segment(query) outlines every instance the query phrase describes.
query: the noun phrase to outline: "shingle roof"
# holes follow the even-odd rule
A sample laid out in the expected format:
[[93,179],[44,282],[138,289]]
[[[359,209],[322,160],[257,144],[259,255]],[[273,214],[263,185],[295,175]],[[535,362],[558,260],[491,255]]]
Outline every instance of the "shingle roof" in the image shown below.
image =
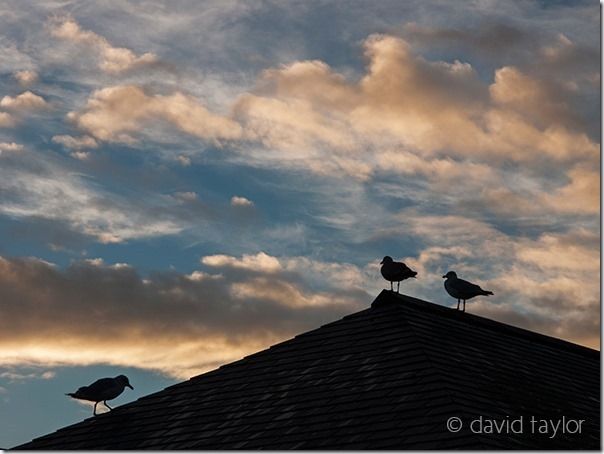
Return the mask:
[[[17,449],[331,449],[552,448],[600,448],[600,384],[598,351],[388,291],[383,291],[369,308],[237,361],[68,427],[21,445]],[[581,434],[533,435],[529,417],[540,419],[583,419]],[[523,434],[476,434],[467,426],[482,415],[484,431],[488,418],[503,421],[523,417]],[[447,431],[447,419],[456,416],[465,424],[460,432]]]

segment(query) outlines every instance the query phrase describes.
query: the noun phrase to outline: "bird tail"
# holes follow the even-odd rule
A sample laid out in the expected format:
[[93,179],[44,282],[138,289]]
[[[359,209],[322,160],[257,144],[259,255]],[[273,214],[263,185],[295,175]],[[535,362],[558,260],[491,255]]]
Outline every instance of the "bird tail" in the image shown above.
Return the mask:
[[491,291],[484,291],[484,293],[482,293],[486,296],[491,295],[493,295],[493,292]]
[[416,270],[415,272],[414,270],[411,275],[411,277],[416,278],[417,274]]
[[74,393],[65,393],[66,396],[69,396],[73,398],[76,398],[76,394]]

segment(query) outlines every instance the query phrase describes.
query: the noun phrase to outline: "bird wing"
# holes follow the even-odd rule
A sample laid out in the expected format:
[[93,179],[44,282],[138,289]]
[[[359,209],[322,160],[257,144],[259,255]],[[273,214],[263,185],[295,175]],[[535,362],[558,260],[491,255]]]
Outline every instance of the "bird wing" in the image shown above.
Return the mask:
[[480,294],[484,291],[479,286],[470,282],[458,278],[455,282],[455,285],[458,291],[467,295],[471,295],[475,296]]
[[404,278],[414,277],[417,273],[411,269],[404,263],[400,262],[396,262],[396,274]]
[[112,399],[116,397],[122,393],[123,387],[112,378],[104,378],[98,380],[86,388],[85,398],[96,401],[100,401]]
[[412,272],[412,271],[406,264],[401,262],[402,263],[397,263],[398,267],[400,272],[407,274]]
[[91,394],[98,394],[103,392],[110,388],[115,387],[115,380],[112,378],[103,378],[96,381],[87,387],[86,393]]

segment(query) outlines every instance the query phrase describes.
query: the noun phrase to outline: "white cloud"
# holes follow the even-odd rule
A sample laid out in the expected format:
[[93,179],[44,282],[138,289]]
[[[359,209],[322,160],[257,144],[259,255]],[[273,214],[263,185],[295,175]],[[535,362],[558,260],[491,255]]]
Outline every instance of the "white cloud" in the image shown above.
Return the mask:
[[229,267],[248,270],[270,273],[281,271],[282,267],[278,259],[263,252],[260,252],[254,255],[249,255],[245,254],[239,258],[233,256],[223,255],[216,255],[206,256],[201,259],[201,263],[208,266],[221,268],[222,267]]
[[180,155],[176,157],[176,159],[179,163],[181,165],[184,167],[187,167],[191,165],[191,161],[190,157],[182,155]]
[[0,373],[0,378],[7,379],[11,383],[18,383],[34,379],[50,380],[56,376],[56,372],[48,370],[41,372],[22,373],[9,370],[4,372]]
[[79,160],[84,161],[88,160],[90,158],[90,154],[89,152],[79,151],[74,151],[70,153],[70,156],[74,158]]
[[92,137],[86,135],[79,137],[75,137],[68,135],[57,135],[52,137],[52,141],[56,143],[60,144],[69,149],[77,149],[79,150],[87,148],[97,148],[98,144],[96,140]]
[[254,203],[248,199],[244,197],[240,196],[233,196],[230,202],[232,206],[249,207],[254,205]]
[[18,144],[14,142],[0,142],[0,155],[4,152],[18,152],[22,151],[25,147],[21,144]]
[[[375,281],[375,276],[371,276],[372,271],[366,268],[362,269],[352,264],[347,263],[327,262],[306,257],[276,257],[263,252],[259,252],[255,254],[244,254],[240,257],[220,254],[201,257],[201,263],[212,268],[217,268],[229,275],[229,270],[244,270],[264,274],[266,278],[278,274],[299,276],[316,290],[321,289],[327,290],[344,289],[358,291],[369,288],[373,289]],[[239,287],[240,291],[248,295],[250,289],[257,285],[267,296],[270,289],[269,280],[260,280],[253,282],[249,282],[243,287]],[[322,297],[317,296],[314,304],[318,301],[323,301]],[[281,290],[286,291],[286,286],[281,286]],[[280,292],[275,290],[275,294]]]

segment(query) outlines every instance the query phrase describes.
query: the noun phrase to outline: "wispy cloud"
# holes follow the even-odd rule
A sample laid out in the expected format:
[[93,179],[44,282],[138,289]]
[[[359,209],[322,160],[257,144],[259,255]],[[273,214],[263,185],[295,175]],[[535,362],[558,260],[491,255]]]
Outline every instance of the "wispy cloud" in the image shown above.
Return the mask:
[[[40,162],[33,168],[24,165],[20,162],[6,160],[0,170],[0,186],[3,196],[0,206],[0,212],[11,217],[19,219],[35,218],[61,221],[76,232],[93,237],[102,243],[114,243],[136,238],[141,238],[178,233],[184,227],[171,219],[161,219],[141,205],[93,186],[81,175],[71,173],[57,165]],[[161,198],[156,201],[161,206]]]
[[19,383],[30,380],[35,379],[50,380],[56,376],[56,372],[48,370],[41,372],[33,372],[29,373],[15,372],[9,370],[5,372],[0,373],[0,378],[5,379],[10,383]]
[[52,137],[52,142],[58,143],[69,149],[76,149],[97,148],[98,144],[96,140],[92,137],[88,136],[75,137],[68,135],[57,135]]

